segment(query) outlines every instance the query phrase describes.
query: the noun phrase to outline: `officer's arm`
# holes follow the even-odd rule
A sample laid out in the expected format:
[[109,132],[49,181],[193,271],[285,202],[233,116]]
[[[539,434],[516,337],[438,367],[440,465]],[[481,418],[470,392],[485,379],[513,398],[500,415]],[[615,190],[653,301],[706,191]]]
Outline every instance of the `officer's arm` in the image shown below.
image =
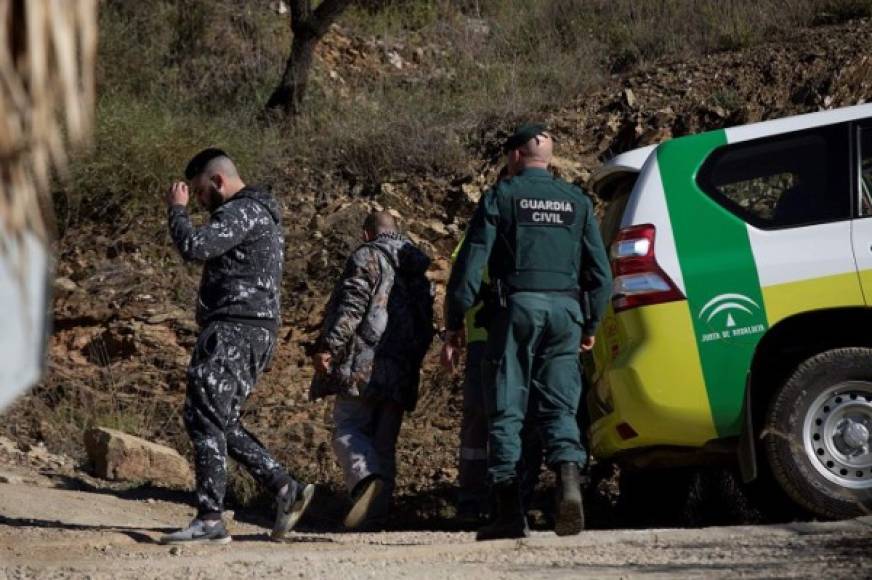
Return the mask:
[[484,271],[497,235],[497,229],[499,221],[499,213],[497,205],[497,192],[493,188],[482,197],[469,225],[459,252],[453,266],[446,293],[446,327],[450,330],[462,329],[465,312],[475,304],[481,285]]
[[378,257],[374,253],[378,251],[366,246],[361,246],[352,254],[347,263],[340,282],[335,291],[330,319],[326,323],[318,347],[336,355],[342,352],[356,331],[364,316],[371,299],[378,285],[381,274]]
[[589,318],[586,322],[584,333],[589,336],[593,336],[607,308],[612,292],[612,278],[610,265],[593,209],[592,203],[588,202],[582,242],[582,268],[584,272],[585,288],[589,296],[590,308]]
[[200,228],[194,228],[184,206],[171,206],[169,210],[169,230],[173,241],[185,261],[204,261],[222,255],[242,242],[257,222],[252,216],[244,216],[241,202],[228,202],[213,213],[208,223]]

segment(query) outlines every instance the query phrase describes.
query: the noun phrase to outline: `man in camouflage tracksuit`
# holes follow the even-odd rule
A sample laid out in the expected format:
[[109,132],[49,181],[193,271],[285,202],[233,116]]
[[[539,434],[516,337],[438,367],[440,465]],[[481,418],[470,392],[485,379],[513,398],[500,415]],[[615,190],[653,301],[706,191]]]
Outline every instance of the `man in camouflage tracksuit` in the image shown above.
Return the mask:
[[368,217],[364,226],[364,244],[358,247],[347,261],[343,275],[331,295],[313,361],[316,373],[311,388],[312,399],[335,394],[333,448],[344,473],[347,487],[355,503],[345,520],[346,528],[379,527],[387,516],[395,480],[395,446],[404,412],[413,410],[416,404],[421,363],[433,337],[431,286],[425,275],[430,259],[398,231],[393,217],[385,212],[375,212]]
[[284,242],[278,204],[269,193],[243,184],[232,161],[219,149],[206,149],[191,160],[185,173],[198,200],[211,214],[207,225],[194,229],[187,213],[188,189],[184,182],[176,182],[167,196],[170,235],[185,261],[204,261],[196,318],[201,329],[187,373],[188,385],[183,418],[194,448],[198,515],[189,527],[162,538],[165,543],[200,542],[225,543],[231,540],[221,520],[226,486],[226,458],[228,454],[276,496],[277,515],[272,537],[279,538],[296,523],[311,498],[315,486],[298,483],[240,423],[241,408],[273,354],[280,317],[280,291]]

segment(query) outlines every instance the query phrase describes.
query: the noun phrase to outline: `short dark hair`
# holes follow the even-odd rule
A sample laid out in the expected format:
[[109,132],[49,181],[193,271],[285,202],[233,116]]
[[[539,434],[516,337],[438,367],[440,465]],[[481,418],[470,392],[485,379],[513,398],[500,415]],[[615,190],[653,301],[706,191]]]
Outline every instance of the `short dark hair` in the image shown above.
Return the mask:
[[191,180],[201,174],[206,168],[210,161],[219,157],[229,157],[223,150],[216,148],[206,148],[198,153],[190,160],[185,169],[184,175],[187,180]]

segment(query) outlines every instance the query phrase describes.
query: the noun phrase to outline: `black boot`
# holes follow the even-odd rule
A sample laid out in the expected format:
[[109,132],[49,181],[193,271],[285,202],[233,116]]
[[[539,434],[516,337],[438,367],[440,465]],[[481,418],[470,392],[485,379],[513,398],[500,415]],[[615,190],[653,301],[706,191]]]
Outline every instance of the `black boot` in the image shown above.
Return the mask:
[[496,512],[490,523],[479,530],[476,537],[477,541],[504,539],[511,539],[528,537],[529,533],[526,519],[521,506],[519,485],[516,480],[493,487],[493,492],[496,502]]
[[556,470],[558,478],[557,496],[557,511],[555,527],[555,533],[559,536],[575,535],[581,532],[584,527],[584,517],[580,484],[579,464],[572,462],[559,463]]

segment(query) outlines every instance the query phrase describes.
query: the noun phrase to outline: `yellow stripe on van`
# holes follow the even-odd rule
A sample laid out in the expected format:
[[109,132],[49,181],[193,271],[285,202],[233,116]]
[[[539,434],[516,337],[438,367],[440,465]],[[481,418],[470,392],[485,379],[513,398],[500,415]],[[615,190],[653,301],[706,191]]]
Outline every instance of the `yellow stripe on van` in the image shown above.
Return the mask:
[[764,287],[763,293],[769,325],[772,326],[778,322],[795,314],[821,309],[827,309],[865,304],[855,271],[843,274],[814,278]]
[[865,269],[863,270],[859,270],[859,280],[861,285],[861,289],[865,289],[866,294],[870,295],[865,296],[865,303],[868,305],[872,305],[872,294],[868,294],[872,288],[872,269]]
[[[613,358],[600,378],[596,394],[615,410],[591,426],[592,451],[596,456],[608,457],[620,451],[650,445],[700,446],[717,437],[699,357],[693,323],[686,300],[644,307],[620,313],[615,317],[617,341],[608,341],[612,345],[620,345],[621,350],[610,353]],[[640,436],[623,441],[615,429],[622,421],[628,423]]]

